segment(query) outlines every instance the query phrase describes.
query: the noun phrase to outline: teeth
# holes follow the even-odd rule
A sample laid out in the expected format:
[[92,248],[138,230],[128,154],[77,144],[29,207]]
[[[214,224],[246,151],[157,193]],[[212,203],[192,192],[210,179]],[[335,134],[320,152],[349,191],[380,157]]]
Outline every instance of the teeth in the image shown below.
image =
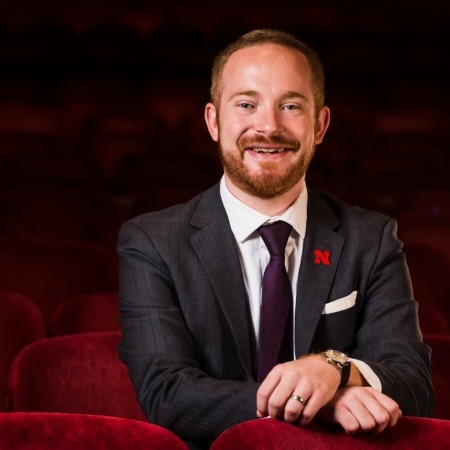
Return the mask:
[[254,148],[254,151],[258,153],[272,153],[270,154],[276,153],[280,153],[285,151],[285,149],[284,148],[278,149],[272,149],[258,148]]

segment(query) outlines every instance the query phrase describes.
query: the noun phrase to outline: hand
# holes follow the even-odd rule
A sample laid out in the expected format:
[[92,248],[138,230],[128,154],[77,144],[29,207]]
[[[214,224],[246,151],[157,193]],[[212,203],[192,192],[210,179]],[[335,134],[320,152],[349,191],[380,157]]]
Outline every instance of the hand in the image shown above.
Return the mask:
[[382,432],[387,426],[391,427],[395,425],[402,413],[397,403],[389,397],[372,388],[368,387],[351,386],[339,390],[330,402],[319,412],[318,417],[341,425],[348,434],[371,431],[377,433]]
[[[291,423],[296,422],[303,425],[309,423],[320,409],[331,401],[337,390],[341,379],[339,369],[328,363],[322,355],[314,354],[275,366],[262,383],[257,393],[257,417],[269,416],[273,418],[279,418]],[[291,399],[291,395],[296,395],[305,400],[304,404],[297,400]]]

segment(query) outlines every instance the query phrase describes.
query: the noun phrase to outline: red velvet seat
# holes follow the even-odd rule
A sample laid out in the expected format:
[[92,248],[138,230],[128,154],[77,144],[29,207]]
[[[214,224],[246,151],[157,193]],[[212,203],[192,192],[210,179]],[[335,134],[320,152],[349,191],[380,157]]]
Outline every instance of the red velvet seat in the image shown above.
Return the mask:
[[0,291],[0,410],[9,410],[10,406],[10,402],[8,384],[8,375],[13,360],[18,353],[27,345],[34,341],[44,338],[46,331],[44,317],[38,307],[27,297],[19,293],[7,291]]
[[121,331],[119,320],[119,312],[117,296],[117,292],[103,292],[76,296],[68,299],[59,304],[54,310],[50,319],[49,331],[52,336],[85,332],[108,331]]
[[0,413],[0,448],[7,450],[117,450],[131,449],[136,450],[187,450],[187,446],[175,435],[168,430],[156,425],[128,419],[95,415],[56,413],[33,413],[12,412],[8,413]]
[[438,334],[424,333],[424,340],[432,349],[432,357],[431,361],[432,365],[432,379],[435,392],[435,410],[434,417],[437,418],[450,420],[450,362],[449,358],[450,352],[450,335],[446,334]]
[[102,246],[85,242],[53,238],[17,237],[0,237],[0,289],[17,291],[29,296],[43,311],[44,317],[48,320],[55,306],[65,299],[75,295],[96,292],[113,291],[118,289],[118,267],[116,253]]
[[33,411],[78,413],[107,415],[147,421],[137,401],[127,368],[118,358],[117,346],[121,336],[121,332],[98,332],[96,333],[84,333],[47,338],[31,344],[21,351],[12,364],[9,380],[14,411],[28,412]]
[[247,449],[270,450],[290,450],[297,449],[320,450],[328,449],[341,450],[371,449],[378,448],[397,450],[404,449],[426,449],[441,450],[450,448],[450,421],[442,420],[411,417],[402,417],[395,427],[387,429],[378,434],[364,433],[349,435],[334,425],[318,422],[306,427],[297,426],[272,419],[256,419],[236,425],[222,433],[211,446],[211,450],[228,450]]

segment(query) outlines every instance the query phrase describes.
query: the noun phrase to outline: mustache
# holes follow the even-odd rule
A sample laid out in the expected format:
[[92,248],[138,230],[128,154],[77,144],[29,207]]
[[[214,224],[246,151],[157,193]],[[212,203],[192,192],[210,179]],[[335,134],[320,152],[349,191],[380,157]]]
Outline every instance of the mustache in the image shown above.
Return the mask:
[[289,148],[295,150],[300,147],[300,143],[296,139],[290,138],[283,136],[275,135],[270,137],[265,136],[261,136],[253,137],[243,136],[238,140],[238,144],[241,149],[244,149],[250,147],[256,147],[259,145],[268,145],[281,146]]

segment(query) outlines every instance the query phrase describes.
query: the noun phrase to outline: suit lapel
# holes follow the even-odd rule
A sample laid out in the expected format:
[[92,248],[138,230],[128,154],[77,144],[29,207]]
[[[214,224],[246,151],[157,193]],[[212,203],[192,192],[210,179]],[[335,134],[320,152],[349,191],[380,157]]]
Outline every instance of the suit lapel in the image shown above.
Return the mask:
[[246,371],[250,376],[254,377],[256,369],[255,365],[256,357],[256,341],[249,308],[248,301],[236,244],[217,186],[207,192],[201,201],[190,223],[199,229],[198,233],[194,234],[192,238],[192,244],[204,266],[236,341],[240,358]]
[[[241,361],[249,376],[255,377],[256,342],[250,314],[247,295],[244,283],[235,240],[224,208],[220,198],[218,185],[205,193],[190,223],[200,230],[192,236],[192,244],[204,266],[235,339]],[[308,195],[308,217],[297,290],[295,336],[297,356],[310,352],[310,346],[319,320],[325,304],[328,300],[335,277],[345,239],[337,230],[340,224],[338,219],[326,202],[311,190]],[[330,251],[329,265],[323,262],[316,264],[316,251],[323,252]]]
[[[298,281],[295,320],[296,324],[295,329],[296,355],[299,356],[309,352],[311,343],[319,320],[324,307],[329,297],[332,285],[334,281],[345,238],[336,231],[339,225],[339,220],[325,201],[313,191],[308,192],[308,211],[307,226]],[[329,252],[329,266],[327,262],[327,252]]]

